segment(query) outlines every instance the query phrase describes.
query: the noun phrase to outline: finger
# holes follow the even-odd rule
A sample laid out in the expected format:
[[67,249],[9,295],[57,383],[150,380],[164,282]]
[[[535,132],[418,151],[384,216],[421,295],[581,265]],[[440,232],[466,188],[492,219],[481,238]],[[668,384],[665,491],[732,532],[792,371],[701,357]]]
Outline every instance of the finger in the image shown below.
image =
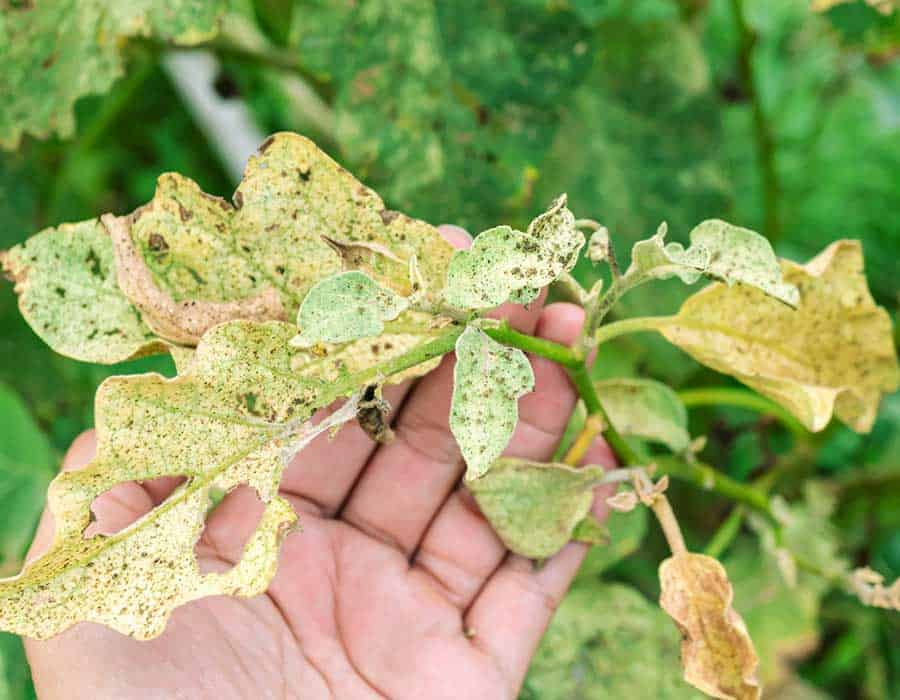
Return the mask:
[[[492,658],[508,680],[511,688],[518,688],[521,684],[531,659],[556,609],[564,597],[588,550],[588,545],[574,542],[567,545],[540,568],[535,568],[531,561],[517,555],[510,554],[490,577],[474,601],[465,619],[466,627],[474,633],[473,643]],[[600,464],[608,468],[615,467],[615,459],[609,447],[602,439],[597,439],[584,457],[583,463]],[[597,488],[592,513],[602,520],[609,514],[604,500],[612,492],[609,486]]]
[[[412,574],[426,576],[433,580],[460,609],[466,609],[507,554],[506,549],[467,491],[459,489],[447,500],[428,529],[416,553]],[[520,400],[520,420],[505,455],[544,461],[551,457],[561,439],[577,397],[560,365],[538,358],[533,358],[536,380],[535,391]],[[544,309],[537,325],[536,334],[546,339],[569,345],[575,338],[583,322],[583,311],[578,307],[568,304],[553,304]]]
[[[318,436],[291,461],[282,478],[281,489],[299,507],[323,517],[331,517],[338,510],[357,480],[362,469],[378,446],[354,420],[342,428],[334,440],[326,433]],[[393,421],[412,386],[412,380],[384,388],[384,397],[391,407],[387,420]],[[442,225],[437,228],[442,237],[456,249],[465,249],[471,245],[472,238],[463,228],[451,225]],[[330,407],[318,413],[313,420],[319,420],[337,409],[344,402],[337,402]]]
[[[448,355],[433,372],[424,377],[404,405],[396,422],[394,442],[381,447],[373,456],[343,509],[341,518],[365,532],[395,546],[408,555],[412,553],[434,515],[453,490],[462,472],[463,466],[459,448],[449,428],[449,417],[455,359]],[[539,320],[544,294],[529,307],[505,305],[498,310],[522,331],[531,333]]]

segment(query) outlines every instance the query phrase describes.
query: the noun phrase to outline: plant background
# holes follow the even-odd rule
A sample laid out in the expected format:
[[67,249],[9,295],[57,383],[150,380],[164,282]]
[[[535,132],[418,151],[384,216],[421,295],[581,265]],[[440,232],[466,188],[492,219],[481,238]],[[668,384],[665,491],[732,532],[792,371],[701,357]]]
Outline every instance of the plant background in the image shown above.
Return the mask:
[[[572,211],[608,225],[621,258],[664,219],[676,241],[704,218],[718,217],[763,232],[783,256],[804,260],[838,237],[862,239],[873,295],[896,319],[900,288],[900,10],[886,16],[857,1],[815,15],[803,0],[464,0],[371,0],[347,1],[233,0],[228,9],[259,41],[254,48],[221,36],[208,47],[221,62],[214,84],[222,98],[245,101],[263,133],[292,129],[307,134],[381,194],[389,206],[436,223],[453,222],[476,232],[501,222],[522,226],[558,192],[568,191]],[[197,180],[206,191],[228,196],[235,184],[214,148],[218,136],[197,125],[161,62],[169,47],[143,38],[127,44],[125,76],[107,93],[76,102],[77,130],[70,140],[25,138],[16,151],[0,152],[0,248],[10,247],[43,227],[131,209],[151,198],[158,173],[176,170]],[[811,545],[881,571],[890,581],[900,575],[900,395],[887,396],[872,434],[861,437],[836,424],[816,436],[796,437],[768,417],[736,408],[692,407],[691,432],[710,438],[703,458],[741,481],[777,469],[779,493],[804,501]],[[522,695],[530,698],[697,697],[677,679],[677,634],[644,603],[658,596],[655,572],[665,544],[643,517],[628,516],[615,523],[611,548],[594,552],[549,637]],[[762,554],[752,528],[745,525],[722,556],[760,653],[770,698],[900,698],[900,613],[870,610],[813,578],[789,590]],[[45,488],[70,440],[91,425],[95,386],[111,373],[149,369],[172,372],[167,358],[154,358],[112,368],[82,364],[54,355],[22,321],[9,284],[0,284],[0,574],[17,572],[43,502]],[[610,343],[597,363],[597,376],[649,375],[682,389],[733,385],[652,336],[642,335]],[[729,503],[677,483],[671,492],[690,546],[702,549],[729,513]],[[0,699],[34,697],[19,639],[0,633]],[[674,311],[687,291],[674,283],[628,297],[617,315]],[[660,655],[671,655],[672,682],[649,672]],[[581,629],[588,614],[607,621],[596,629]],[[585,264],[576,274],[587,285],[596,274]],[[805,493],[810,482],[830,497]],[[572,668],[588,680],[572,686]]]

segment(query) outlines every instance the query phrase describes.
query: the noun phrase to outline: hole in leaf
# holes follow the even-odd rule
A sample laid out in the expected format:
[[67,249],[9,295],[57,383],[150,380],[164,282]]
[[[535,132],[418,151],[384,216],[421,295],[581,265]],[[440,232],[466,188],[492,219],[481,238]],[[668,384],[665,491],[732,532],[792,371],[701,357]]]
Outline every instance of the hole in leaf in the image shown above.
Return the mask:
[[265,507],[256,490],[246,484],[242,484],[225,494],[218,490],[211,491],[210,507],[207,512],[205,525],[194,549],[201,574],[220,573],[230,570],[242,557],[244,548],[259,524]]
[[164,476],[139,482],[135,481],[118,484],[95,498],[91,505],[91,521],[82,536],[89,538],[101,535],[107,536],[116,534],[134,523],[168,498],[175,489],[187,481],[186,476]]

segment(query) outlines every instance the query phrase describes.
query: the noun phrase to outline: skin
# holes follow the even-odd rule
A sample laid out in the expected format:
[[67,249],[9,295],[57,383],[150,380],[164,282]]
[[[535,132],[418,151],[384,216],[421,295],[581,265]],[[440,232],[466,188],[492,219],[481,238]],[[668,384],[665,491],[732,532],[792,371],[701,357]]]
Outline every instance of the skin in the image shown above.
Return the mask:
[[[538,570],[531,562],[507,551],[460,482],[465,467],[448,425],[454,359],[448,355],[438,369],[419,381],[386,388],[396,437],[389,445],[375,445],[354,422],[343,428],[334,440],[322,435],[298,455],[285,472],[281,490],[299,512],[302,530],[286,537],[278,571],[266,594],[249,599],[214,596],[178,608],[162,636],[142,643],[93,623],[83,623],[46,642],[25,641],[38,695],[44,700],[80,698],[183,698],[192,700],[240,698],[453,699],[515,698],[542,635],[586,553],[586,545],[571,543]],[[535,391],[519,400],[520,422],[505,454],[537,460],[550,459],[577,399],[561,367],[534,357]],[[242,487],[230,493],[210,517],[197,549],[201,570],[223,570],[235,564],[263,509],[254,492]],[[96,531],[116,532],[165,499],[177,482],[167,478],[119,485],[95,501]],[[509,306],[497,310],[516,328],[563,344],[574,341],[583,320],[582,310],[570,304],[543,305],[543,297],[528,308]],[[81,469],[92,459],[97,444],[92,431],[77,438],[64,460],[64,470]],[[53,517],[45,513],[29,556],[33,558],[49,545]],[[612,466],[614,460],[606,444],[597,442],[584,461]],[[467,233],[455,227],[441,227],[443,235],[458,248],[471,243]],[[595,515],[606,517],[602,496],[595,502]]]

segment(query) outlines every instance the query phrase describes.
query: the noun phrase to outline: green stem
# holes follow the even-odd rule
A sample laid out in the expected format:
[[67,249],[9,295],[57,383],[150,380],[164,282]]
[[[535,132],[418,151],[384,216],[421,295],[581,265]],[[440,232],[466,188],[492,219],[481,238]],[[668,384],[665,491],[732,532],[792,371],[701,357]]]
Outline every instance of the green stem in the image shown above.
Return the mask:
[[334,384],[334,398],[340,398],[360,386],[377,379],[395,374],[451,352],[454,348],[456,341],[465,329],[465,324],[453,324],[444,333],[428,343],[421,345],[402,355],[349,376],[343,381],[339,381]]
[[650,317],[643,317],[631,318],[618,321],[603,325],[596,329],[595,340],[598,345],[625,334],[654,330],[658,330],[674,320],[676,316],[652,316]]
[[728,517],[721,525],[715,533],[703,552],[710,557],[717,558],[729,547],[739,532],[742,524],[745,513],[744,507],[739,505],[733,508]]
[[577,353],[567,346],[540,338],[521,333],[513,329],[505,321],[497,325],[490,325],[482,327],[483,332],[495,340],[503,344],[520,349],[526,352],[549,359],[568,369],[583,366],[583,358],[579,357]]
[[724,405],[744,408],[776,418],[797,438],[806,438],[807,432],[803,425],[792,415],[776,403],[760,395],[745,389],[726,387],[708,387],[677,392],[679,397],[686,407],[709,405]]

